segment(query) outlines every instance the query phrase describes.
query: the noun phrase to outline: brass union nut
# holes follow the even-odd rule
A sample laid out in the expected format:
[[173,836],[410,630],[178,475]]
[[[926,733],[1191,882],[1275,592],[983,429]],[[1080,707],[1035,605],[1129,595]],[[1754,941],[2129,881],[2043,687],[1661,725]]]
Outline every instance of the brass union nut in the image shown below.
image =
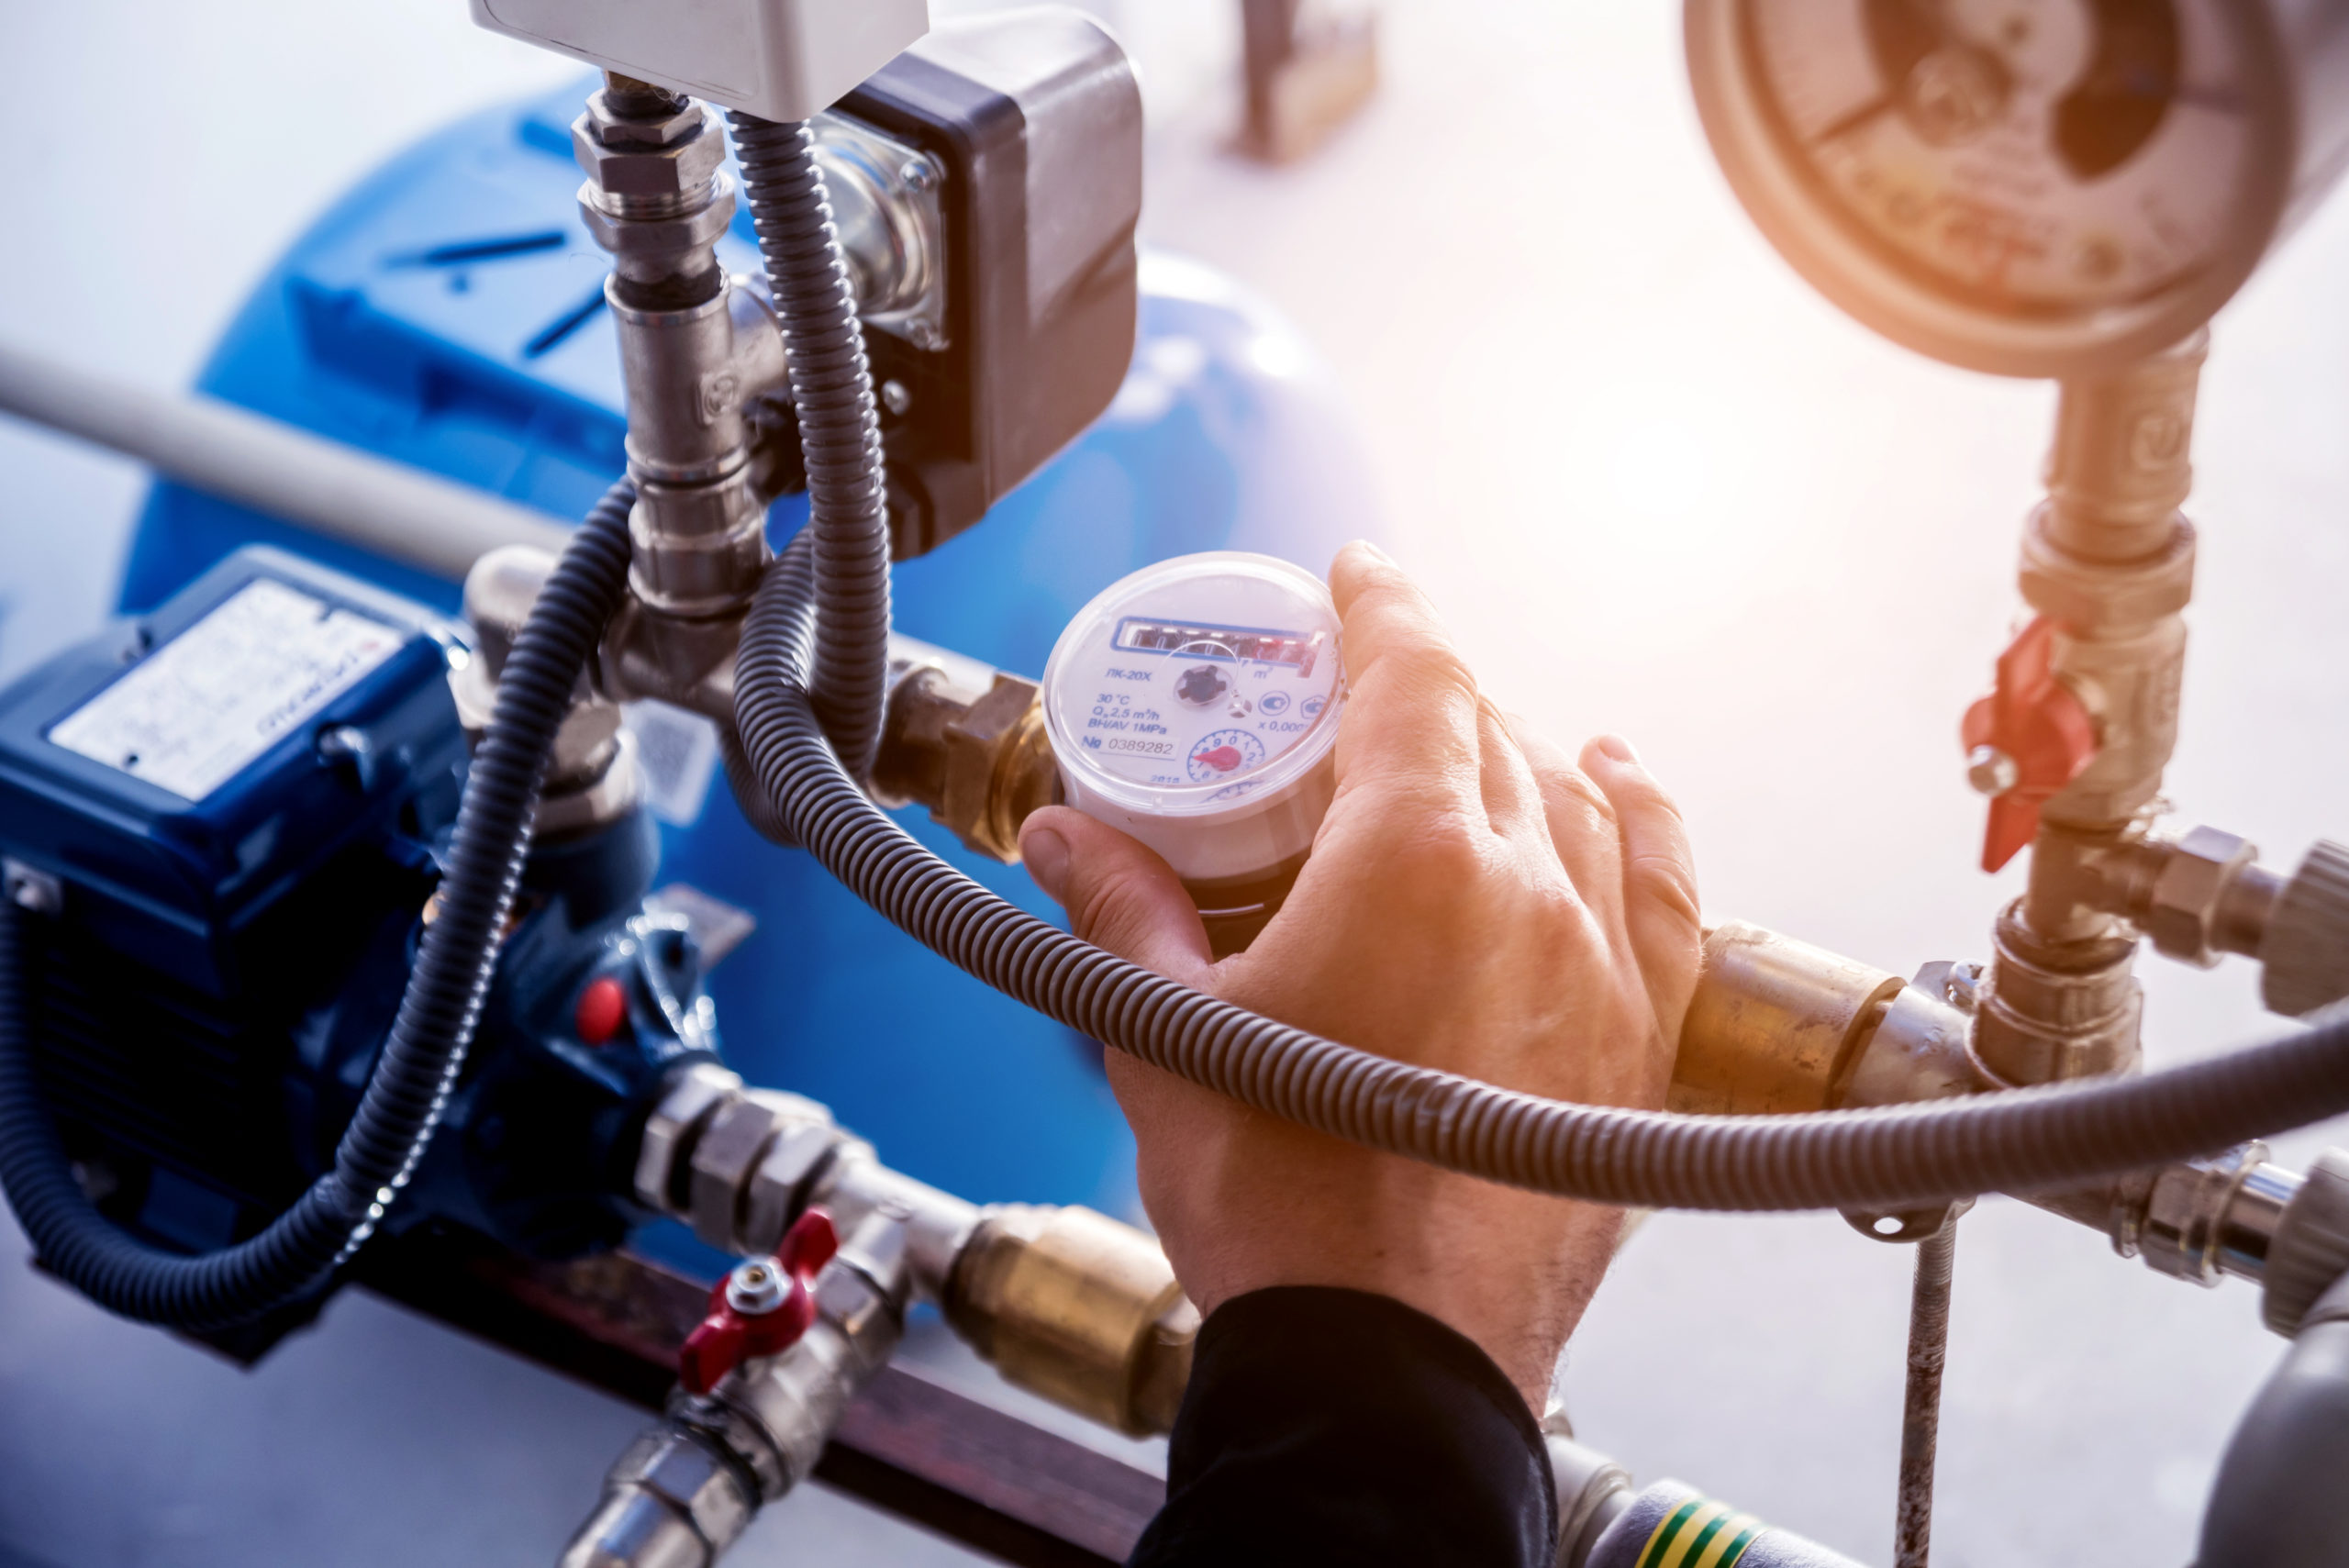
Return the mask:
[[968,845],[1008,862],[1017,862],[1019,827],[1027,816],[1053,798],[1059,774],[1046,736],[1037,684],[998,672],[991,689],[960,717],[944,727],[946,762],[943,798],[937,816]]
[[2050,505],[2043,503],[2032,515],[2026,526],[2019,573],[2021,595],[2027,603],[2076,632],[2088,633],[2141,625],[2180,611],[2190,598],[2196,555],[2196,533],[2182,518],[2164,549],[2149,560],[2121,563],[2086,562],[2067,554],[2048,537]]
[[2207,827],[2197,827],[2169,847],[2152,886],[2143,929],[2157,950],[2168,956],[2210,967],[2220,957],[2213,937],[2221,896],[2232,879],[2256,859],[2256,848],[2240,837]]

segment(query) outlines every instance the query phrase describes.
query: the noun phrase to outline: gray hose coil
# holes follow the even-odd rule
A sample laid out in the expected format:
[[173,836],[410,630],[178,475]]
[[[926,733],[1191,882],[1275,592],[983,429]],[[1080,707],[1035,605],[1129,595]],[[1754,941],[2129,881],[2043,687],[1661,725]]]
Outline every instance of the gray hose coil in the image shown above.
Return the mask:
[[880,734],[885,700],[890,617],[890,552],[884,462],[874,389],[850,279],[807,122],[779,124],[735,110],[729,115],[749,207],[785,339],[807,481],[818,609],[810,692],[841,757],[858,778],[868,773]]
[[584,663],[626,589],[634,485],[624,480],[605,496],[576,532],[528,617],[500,674],[492,721],[469,770],[439,901],[393,1026],[330,1170],[252,1239],[194,1258],[150,1248],[122,1231],[96,1209],[77,1182],[39,1091],[31,1048],[31,1017],[20,989],[24,915],[0,905],[0,1184],[43,1263],[101,1307],[128,1318],[182,1329],[212,1329],[247,1321],[303,1296],[368,1238],[426,1151],[464,1060],[494,973],[500,936],[521,875],[549,750]]
[[773,806],[754,768],[743,750],[738,734],[730,725],[718,728],[721,763],[732,795],[749,825],[763,837],[782,847],[796,849],[799,845]]
[[2045,1191],[2221,1148],[2349,1109],[2349,1013],[2237,1055],[2121,1083],[2052,1085],[1973,1101],[1851,1112],[1754,1118],[1687,1117],[1555,1102],[1390,1060],[1268,1020],[1117,958],[1016,908],[914,841],[860,790],[885,714],[888,608],[885,473],[859,326],[807,125],[777,126],[739,113],[731,117],[752,214],[787,334],[812,496],[811,525],[769,569],[745,625],[737,662],[736,734],[767,806],[751,816],[771,838],[779,826],[865,901],[927,946],[1005,994],[1120,1051],[1272,1114],[1353,1141],[1509,1184],[1611,1204],[1733,1210],[1910,1207],[1990,1191]]
[[1990,1191],[2047,1191],[2219,1149],[2349,1110],[2349,1014],[2335,1009],[2310,1029],[2220,1058],[2121,1082],[2050,1085],[1968,1100],[1870,1110],[1747,1118],[1683,1116],[1556,1102],[1384,1058],[1252,1014],[1115,957],[1010,905],[919,845],[858,789],[831,751],[807,695],[818,587],[806,548],[797,541],[768,571],[746,625],[739,657],[736,718],[743,746],[782,824],[849,888],[919,941],[1003,993],[1122,1051],[1281,1118],[1375,1148],[1509,1184],[1614,1205],[1725,1210],[1905,1207]]

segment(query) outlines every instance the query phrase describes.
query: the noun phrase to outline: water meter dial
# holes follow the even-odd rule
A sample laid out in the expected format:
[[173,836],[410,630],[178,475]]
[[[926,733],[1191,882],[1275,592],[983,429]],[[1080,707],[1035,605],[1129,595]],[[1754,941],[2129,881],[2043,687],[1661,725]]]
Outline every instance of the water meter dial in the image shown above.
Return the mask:
[[2349,53],[2317,23],[2327,6],[2278,0],[1687,0],[1685,28],[1693,85],[1706,131],[1733,188],[1766,235],[1807,278],[1853,316],[1898,341],[1955,364],[2010,374],[2062,376],[2105,369],[2183,339],[2233,295],[2282,230],[2332,183],[2349,126],[2340,100]]
[[1277,906],[1308,849],[1333,792],[1332,748],[1345,694],[1337,612],[1317,576],[1275,558],[1227,550],[1181,557],[1123,578],[1086,606],[1061,636],[1046,666],[1042,694],[1048,733],[1070,805],[1139,839],[1165,859],[1191,891],[1220,947],[1239,946]]

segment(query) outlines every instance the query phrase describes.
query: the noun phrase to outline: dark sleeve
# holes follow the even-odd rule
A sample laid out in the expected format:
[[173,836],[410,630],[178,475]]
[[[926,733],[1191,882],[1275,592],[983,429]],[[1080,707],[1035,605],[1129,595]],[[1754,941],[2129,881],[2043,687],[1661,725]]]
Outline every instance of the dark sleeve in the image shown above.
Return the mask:
[[1209,1316],[1199,1334],[1192,1374],[1170,1441],[1168,1501],[1129,1560],[1132,1568],[1241,1568],[1318,1564],[1550,1568],[1556,1512],[1546,1448],[1521,1396],[1477,1345],[1446,1326],[1386,1296],[1335,1288],[1280,1287],[1237,1297]]

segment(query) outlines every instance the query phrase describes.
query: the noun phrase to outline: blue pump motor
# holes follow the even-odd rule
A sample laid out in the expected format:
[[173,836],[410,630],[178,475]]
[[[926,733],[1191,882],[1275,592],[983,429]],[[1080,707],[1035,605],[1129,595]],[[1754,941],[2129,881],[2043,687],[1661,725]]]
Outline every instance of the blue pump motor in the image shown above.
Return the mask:
[[[608,261],[580,225],[568,128],[592,82],[462,121],[368,176],[293,246],[237,317],[201,380],[202,390],[280,419],[575,521],[624,466],[618,356],[601,290]],[[707,724],[659,705],[635,705],[628,717],[651,776],[664,882],[682,883],[756,917],[757,932],[710,980],[733,1065],[748,1078],[818,1097],[907,1173],[974,1199],[1085,1202],[1119,1213],[1132,1209],[1130,1142],[1097,1069],[1097,1051],[908,942],[807,859],[759,840],[727,794]],[[1011,670],[1038,673],[1061,627],[1097,591],[1138,566],[1186,551],[1232,547],[1279,555],[1320,571],[1344,539],[1373,531],[1361,461],[1339,398],[1295,332],[1207,267],[1146,251],[1136,355],[1122,389],[1096,425],[970,529],[896,572],[896,621],[907,633]],[[135,537],[121,595],[126,609],[152,608],[240,545],[270,543],[440,609],[454,608],[457,586],[179,486],[158,485]],[[926,821],[912,829],[1007,896],[1052,915],[1023,873],[973,858]],[[746,213],[718,248],[730,271],[757,270]],[[776,505],[770,531],[779,541],[805,518],[804,495]]]
[[[278,550],[244,548],[156,609],[60,655],[0,692],[0,852],[19,916],[19,975],[44,1107],[103,1211],[132,1233],[175,1249],[210,1252],[256,1233],[330,1165],[402,999],[459,804],[466,752],[448,670],[469,656],[455,628],[427,609]],[[609,825],[534,844],[471,1056],[450,1097],[440,1134],[387,1220],[392,1230],[451,1221],[526,1254],[565,1256],[618,1244],[643,1217],[628,1200],[631,1136],[671,1071],[718,1051],[696,945],[683,913],[645,904],[659,850],[651,823],[639,812]]]

